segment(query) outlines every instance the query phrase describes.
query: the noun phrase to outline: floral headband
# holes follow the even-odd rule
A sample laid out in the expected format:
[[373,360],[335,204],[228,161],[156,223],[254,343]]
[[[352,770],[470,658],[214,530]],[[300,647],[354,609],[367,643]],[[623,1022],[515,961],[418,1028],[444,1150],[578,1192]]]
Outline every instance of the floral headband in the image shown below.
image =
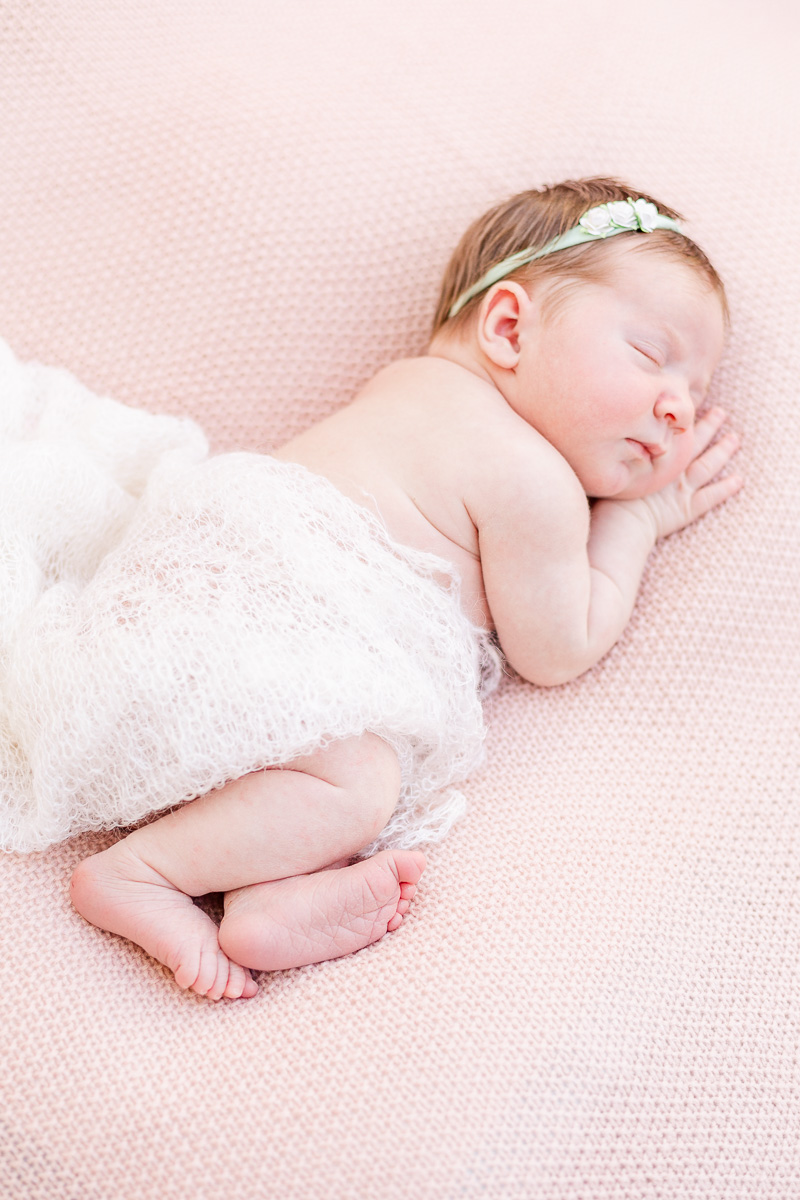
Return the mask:
[[474,297],[522,266],[561,250],[625,232],[636,231],[647,233],[660,229],[682,232],[678,222],[660,213],[654,204],[641,198],[636,200],[630,199],[623,201],[613,201],[592,207],[580,219],[578,224],[539,249],[526,249],[515,253],[494,266],[472,286],[460,295],[449,310],[448,318],[452,318]]

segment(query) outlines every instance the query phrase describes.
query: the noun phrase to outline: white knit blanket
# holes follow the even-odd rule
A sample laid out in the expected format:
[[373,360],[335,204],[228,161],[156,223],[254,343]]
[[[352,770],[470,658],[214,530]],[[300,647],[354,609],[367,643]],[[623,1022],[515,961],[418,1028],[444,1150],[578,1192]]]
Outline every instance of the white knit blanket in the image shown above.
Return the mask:
[[259,768],[287,762],[333,740],[372,730],[396,747],[404,781],[397,811],[371,850],[386,845],[409,847],[443,837],[463,807],[459,793],[436,794],[473,770],[481,755],[483,730],[480,694],[498,678],[498,657],[460,609],[457,584],[446,562],[394,544],[379,521],[328,482],[298,466],[248,452],[209,457],[205,437],[192,422],[137,411],[91,393],[65,372],[20,362],[0,342],[0,841],[6,849],[35,850],[83,831],[125,826]]

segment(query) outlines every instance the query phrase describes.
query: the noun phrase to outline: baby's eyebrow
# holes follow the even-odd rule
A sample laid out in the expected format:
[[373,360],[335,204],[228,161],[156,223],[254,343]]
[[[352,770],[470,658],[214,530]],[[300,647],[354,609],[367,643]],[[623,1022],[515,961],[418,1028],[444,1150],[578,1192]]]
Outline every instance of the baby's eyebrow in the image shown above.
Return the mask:
[[[679,361],[689,363],[694,353],[699,350],[699,346],[694,346],[691,340],[682,334],[675,323],[668,320],[656,319],[656,323],[659,327],[668,344],[670,354]],[[707,380],[705,387],[706,391],[710,383],[711,375],[704,376]]]
[[675,325],[668,320],[660,319],[656,318],[656,324],[660,332],[667,342],[671,351],[672,351],[679,357],[685,357],[687,349],[685,339],[681,337]]
[[646,306],[643,312],[641,308],[635,309],[631,315],[631,327],[641,330],[645,328],[651,333],[655,332],[670,342],[677,343],[679,339],[673,322],[668,318],[655,311],[655,305],[654,310],[648,311]]

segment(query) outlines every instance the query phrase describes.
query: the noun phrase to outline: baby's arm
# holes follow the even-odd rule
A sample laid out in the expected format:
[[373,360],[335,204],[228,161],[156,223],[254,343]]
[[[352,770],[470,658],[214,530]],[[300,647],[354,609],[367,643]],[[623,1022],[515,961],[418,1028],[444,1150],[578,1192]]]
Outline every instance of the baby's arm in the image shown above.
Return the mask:
[[732,435],[711,444],[725,415],[717,408],[699,419],[695,427],[694,457],[682,476],[655,494],[636,500],[598,500],[590,514],[581,487],[551,460],[529,477],[506,511],[510,521],[505,521],[498,505],[480,528],[481,557],[487,598],[504,652],[515,670],[532,682],[546,686],[567,682],[592,666],[615,644],[630,618],[646,560],[657,539],[684,527],[735,493],[742,484],[737,476],[715,479],[739,445]]

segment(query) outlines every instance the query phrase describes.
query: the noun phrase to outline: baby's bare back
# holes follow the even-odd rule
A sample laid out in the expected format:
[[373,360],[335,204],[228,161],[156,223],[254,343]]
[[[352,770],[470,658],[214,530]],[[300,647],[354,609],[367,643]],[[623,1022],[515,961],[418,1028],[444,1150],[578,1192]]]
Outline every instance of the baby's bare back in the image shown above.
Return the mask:
[[398,361],[380,372],[350,404],[281,447],[275,457],[296,462],[329,479],[344,493],[378,513],[396,541],[438,555],[453,564],[461,577],[463,605],[472,620],[491,626],[480,561],[478,511],[482,494],[491,492],[493,478],[502,467],[504,445],[533,431],[508,406],[498,391],[488,382],[444,359],[429,357]]

